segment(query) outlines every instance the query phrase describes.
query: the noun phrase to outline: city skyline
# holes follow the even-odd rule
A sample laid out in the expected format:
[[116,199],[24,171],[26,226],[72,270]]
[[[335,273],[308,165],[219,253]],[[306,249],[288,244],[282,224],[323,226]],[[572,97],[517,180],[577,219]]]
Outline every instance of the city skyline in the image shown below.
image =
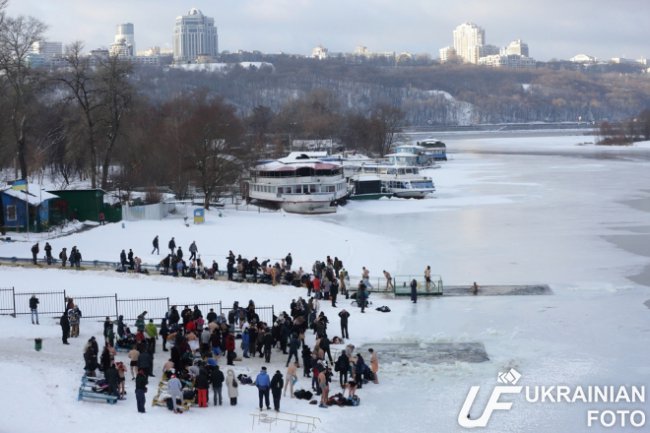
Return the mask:
[[38,0],[9,0],[8,15],[31,15],[48,24],[46,39],[67,44],[77,40],[83,41],[87,50],[111,46],[117,24],[133,22],[135,29],[135,42],[140,51],[155,45],[171,51],[175,19],[195,7],[214,20],[219,33],[219,50],[234,52],[240,50],[309,55],[315,46],[324,45],[331,52],[353,52],[358,45],[366,46],[372,52],[409,52],[438,58],[438,48],[453,44],[452,32],[459,24],[470,21],[485,29],[485,43],[503,48],[513,40],[522,39],[530,46],[530,56],[540,60],[567,59],[582,53],[605,60],[614,57],[635,59],[650,56],[650,29],[645,22],[650,10],[650,4],[643,0],[626,0],[594,6],[590,0],[563,1],[553,0],[524,2],[511,0],[450,2],[370,0],[352,3],[335,0],[325,3],[312,0],[223,0],[219,2],[204,0],[182,1],[139,0],[135,2],[122,0],[60,0],[53,2]]

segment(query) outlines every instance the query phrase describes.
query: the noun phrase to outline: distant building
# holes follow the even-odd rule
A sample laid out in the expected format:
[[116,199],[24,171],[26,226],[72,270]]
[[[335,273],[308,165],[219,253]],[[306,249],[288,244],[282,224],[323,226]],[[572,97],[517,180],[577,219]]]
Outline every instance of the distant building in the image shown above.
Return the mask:
[[479,45],[481,46],[476,46],[470,49],[470,52],[473,58],[479,59],[483,57],[500,54],[500,48],[494,45]]
[[505,55],[497,54],[495,55],[486,56],[479,59],[479,65],[495,67],[504,67],[516,69],[523,69],[536,67],[536,61],[532,58],[515,54]]
[[201,11],[193,7],[186,15],[177,17],[174,30],[173,44],[174,62],[179,63],[194,63],[199,56],[215,58],[218,54],[218,38],[217,29],[214,24],[214,19],[203,15]]
[[62,56],[63,52],[63,46],[62,42],[42,41],[37,41],[32,44],[31,51],[34,54],[38,54],[43,56],[47,58],[59,56]]
[[479,55],[478,47],[485,45],[485,31],[474,23],[467,22],[456,27],[453,32],[453,45],[458,56],[468,63],[478,63]]
[[522,56],[529,57],[529,50],[527,44],[518,39],[509,43],[509,45],[501,50],[500,54],[505,55],[517,55]]
[[134,31],[134,26],[131,22],[117,25],[116,32],[113,43],[110,50],[112,55],[127,56],[135,56],[136,54]]
[[117,42],[111,44],[109,51],[111,56],[116,56],[122,58],[128,58],[133,57],[134,53],[133,52],[133,47],[128,44],[125,39],[122,39]]
[[585,54],[578,54],[570,59],[571,62],[578,63],[596,63],[597,59],[593,56],[592,56]]
[[312,49],[311,57],[316,59],[321,60],[327,59],[329,54],[328,49],[324,47],[321,45],[318,46]]
[[441,63],[456,62],[459,58],[456,51],[453,47],[448,46],[443,48],[439,49],[439,53],[440,61]]

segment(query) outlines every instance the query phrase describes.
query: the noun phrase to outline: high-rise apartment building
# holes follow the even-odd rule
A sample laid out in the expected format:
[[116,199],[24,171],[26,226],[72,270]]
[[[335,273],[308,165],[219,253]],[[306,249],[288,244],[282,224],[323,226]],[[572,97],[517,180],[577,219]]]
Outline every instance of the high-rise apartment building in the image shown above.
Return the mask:
[[113,45],[127,47],[128,52],[124,54],[131,56],[136,56],[136,51],[134,33],[134,26],[131,22],[117,25],[116,32]]
[[510,42],[508,46],[501,50],[501,55],[517,55],[522,56],[529,57],[529,50],[527,44],[518,39]]
[[194,63],[199,56],[203,58],[216,57],[218,54],[218,38],[217,29],[214,24],[214,19],[203,15],[201,11],[193,7],[186,15],[177,17],[174,30],[173,50],[174,54],[174,62],[179,63]]
[[457,26],[453,33],[453,45],[457,55],[466,62],[477,64],[480,56],[480,49],[478,48],[485,44],[485,31],[475,24],[467,22]]

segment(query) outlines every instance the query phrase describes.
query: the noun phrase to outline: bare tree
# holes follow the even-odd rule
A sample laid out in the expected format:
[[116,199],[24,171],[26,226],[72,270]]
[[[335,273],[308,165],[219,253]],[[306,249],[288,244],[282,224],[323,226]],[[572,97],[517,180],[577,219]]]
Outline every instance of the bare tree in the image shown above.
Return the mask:
[[400,131],[404,117],[402,110],[397,107],[387,104],[379,104],[374,108],[371,118],[376,129],[374,149],[382,156],[390,152],[395,134]]
[[133,95],[133,90],[127,78],[132,69],[130,64],[112,56],[107,58],[92,57],[82,55],[83,46],[81,42],[76,42],[66,48],[66,60],[69,66],[59,78],[71,95],[70,99],[76,101],[81,117],[86,129],[86,145],[88,149],[90,158],[88,165],[92,188],[97,188],[98,169],[101,165],[101,188],[107,188],[109,169],[116,143],[120,135],[124,115],[131,106]]
[[101,66],[98,70],[101,104],[99,123],[102,139],[100,143],[101,151],[101,188],[106,188],[108,184],[108,175],[116,143],[123,130],[124,117],[131,107],[134,91],[128,80],[128,76],[132,71],[131,63],[123,61],[116,56],[111,56],[106,59],[102,59]]
[[5,14],[5,10],[8,4],[8,0],[0,0],[0,25],[2,25],[4,21]]
[[218,191],[220,187],[232,185],[237,181],[241,172],[241,165],[238,158],[243,130],[241,122],[236,116],[232,107],[225,104],[219,99],[208,102],[201,102],[195,109],[183,128],[183,135],[187,146],[187,155],[188,161],[193,168],[195,185],[201,189],[204,194],[204,208],[209,209],[212,198],[218,198]]
[[[16,147],[17,156],[22,178],[26,179],[29,173],[27,160],[28,146],[27,132],[33,119],[30,116],[30,104],[34,102],[39,80],[37,74],[28,66],[28,55],[34,43],[41,40],[47,27],[44,23],[32,17],[5,17],[3,12],[0,12],[2,19],[0,26],[0,69],[7,83],[7,95],[9,100],[10,122]],[[8,4],[5,2],[0,4],[0,11]]]

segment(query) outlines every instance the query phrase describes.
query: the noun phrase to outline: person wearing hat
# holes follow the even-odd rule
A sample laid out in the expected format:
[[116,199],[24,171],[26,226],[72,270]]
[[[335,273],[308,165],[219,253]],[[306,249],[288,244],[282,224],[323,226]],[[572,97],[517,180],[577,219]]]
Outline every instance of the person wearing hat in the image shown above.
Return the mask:
[[281,370],[277,370],[271,380],[270,384],[273,400],[274,410],[279,413],[280,407],[280,401],[284,384],[283,377],[280,371]]
[[263,398],[267,409],[270,410],[269,392],[271,384],[270,379],[267,373],[265,365],[263,366],[260,372],[257,376],[254,383],[258,389],[259,403],[259,409],[262,410],[263,406]]

